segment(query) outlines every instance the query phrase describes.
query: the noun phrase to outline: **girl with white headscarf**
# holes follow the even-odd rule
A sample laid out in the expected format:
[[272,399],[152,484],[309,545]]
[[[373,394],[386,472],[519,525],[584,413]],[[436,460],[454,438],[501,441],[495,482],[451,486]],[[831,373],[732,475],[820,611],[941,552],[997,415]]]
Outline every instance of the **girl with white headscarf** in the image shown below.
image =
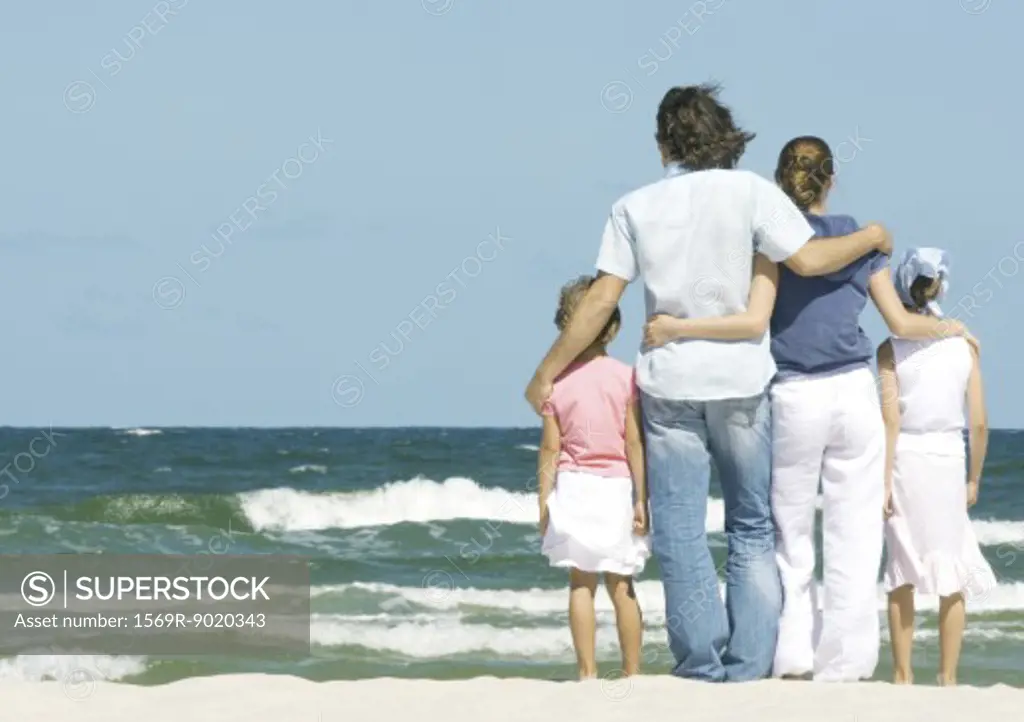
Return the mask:
[[[877,356],[882,393],[882,412],[887,435],[885,512],[888,559],[883,582],[890,599],[888,605],[895,683],[912,683],[911,655],[914,629],[914,591],[940,597],[940,685],[954,685],[965,622],[965,598],[978,597],[997,584],[991,568],[981,553],[966,510],[977,501],[988,436],[981,372],[977,350],[960,337],[919,342],[895,337],[880,345]],[[897,268],[894,280],[898,292],[907,309],[920,314],[943,317],[938,303],[948,286],[949,260],[944,250],[918,247],[907,252]],[[963,429],[969,421],[970,469],[966,471]],[[966,401],[968,420],[963,416]]]

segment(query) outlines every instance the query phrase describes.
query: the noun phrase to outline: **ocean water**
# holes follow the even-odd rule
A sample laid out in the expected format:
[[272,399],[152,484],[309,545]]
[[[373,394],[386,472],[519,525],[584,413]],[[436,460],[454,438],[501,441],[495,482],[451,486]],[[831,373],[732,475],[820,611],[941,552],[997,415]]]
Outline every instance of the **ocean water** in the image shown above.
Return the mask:
[[[529,429],[0,429],[0,466],[0,543],[5,554],[76,552],[212,554],[299,554],[311,559],[312,589],[311,651],[307,659],[261,660],[227,657],[20,656],[0,658],[0,678],[62,679],[70,672],[136,684],[156,684],[192,676],[254,671],[293,674],[316,680],[353,679],[378,676],[456,678],[484,675],[571,679],[575,667],[566,619],[567,594],[564,573],[548,568],[539,553],[535,477],[538,431]],[[973,525],[1000,582],[996,589],[971,601],[960,678],[969,684],[1024,684],[1024,577],[1024,432],[996,431],[992,436],[980,502],[972,511]],[[636,585],[647,629],[644,652],[646,672],[666,673],[673,662],[665,644],[665,609],[654,561]],[[936,599],[920,599],[915,663],[918,681],[933,680],[938,663]],[[610,603],[600,590],[598,643],[603,674],[616,670],[618,655]],[[715,488],[707,517],[715,561],[721,566],[725,558],[720,495]],[[889,648],[884,645],[877,679],[890,677]]]

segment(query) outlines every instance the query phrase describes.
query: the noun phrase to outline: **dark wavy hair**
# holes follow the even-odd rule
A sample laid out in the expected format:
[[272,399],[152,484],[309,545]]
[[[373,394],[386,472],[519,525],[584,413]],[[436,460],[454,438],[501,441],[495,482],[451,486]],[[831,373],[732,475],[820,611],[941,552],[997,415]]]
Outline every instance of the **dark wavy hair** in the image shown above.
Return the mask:
[[813,136],[801,136],[791,140],[781,149],[775,174],[776,182],[801,210],[806,210],[823,199],[835,174],[835,163],[831,149],[823,139]]
[[756,135],[738,128],[733,120],[731,111],[717,100],[721,88],[714,84],[672,87],[665,95],[658,108],[656,139],[667,160],[678,162],[691,171],[717,168],[728,169],[734,168],[745,151],[747,143],[754,139]]
[[924,276],[919,276],[912,282],[909,293],[914,303],[912,310],[920,311],[925,309],[929,303],[937,298],[941,289],[941,285],[936,279]]

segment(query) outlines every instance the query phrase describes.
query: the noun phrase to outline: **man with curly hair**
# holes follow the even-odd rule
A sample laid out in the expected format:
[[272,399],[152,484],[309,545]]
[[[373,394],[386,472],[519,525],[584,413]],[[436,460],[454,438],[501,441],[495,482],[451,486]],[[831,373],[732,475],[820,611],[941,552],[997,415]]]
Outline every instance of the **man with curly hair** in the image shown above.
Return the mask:
[[[711,681],[749,681],[770,675],[781,607],[781,588],[774,553],[775,532],[770,510],[771,460],[771,414],[767,388],[775,372],[767,331],[759,341],[685,340],[640,350],[636,366],[647,444],[647,468],[654,550],[664,584],[669,642],[678,676]],[[666,172],[662,179],[626,194],[614,204],[604,232],[596,266],[599,276],[537,370],[525,395],[538,414],[557,376],[600,335],[629,283],[642,276],[648,317],[661,313],[686,318],[720,317],[746,310],[755,252],[806,277],[833,273],[874,250],[891,253],[892,239],[882,226],[873,224],[846,237],[810,240],[815,233],[794,203],[770,181],[736,166],[753,134],[738,128],[713,84],[670,88],[658,108],[656,138]],[[728,554],[726,566],[726,605],[719,594],[717,574],[706,539],[706,513],[712,460],[717,469],[725,507]]]

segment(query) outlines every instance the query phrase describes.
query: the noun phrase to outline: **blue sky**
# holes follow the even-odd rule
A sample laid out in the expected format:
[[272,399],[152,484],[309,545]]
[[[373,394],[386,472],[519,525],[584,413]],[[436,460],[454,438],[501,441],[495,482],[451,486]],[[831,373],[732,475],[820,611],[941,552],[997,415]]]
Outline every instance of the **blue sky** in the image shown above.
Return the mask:
[[[11,4],[0,32],[6,112],[0,253],[5,343],[1,423],[13,425],[534,425],[520,392],[554,335],[554,306],[560,284],[592,268],[608,208],[619,195],[661,174],[653,137],[655,107],[668,86],[716,79],[741,123],[758,134],[741,165],[770,176],[781,144],[796,134],[819,134],[831,142],[842,162],[832,209],[890,225],[900,251],[913,244],[948,248],[954,263],[948,310],[962,303],[965,319],[981,339],[992,423],[1004,427],[1024,426],[1020,315],[1024,308],[1024,236],[1017,225],[1021,47],[1024,5],[986,0],[831,3],[739,0],[520,2],[321,0],[269,1],[121,0],[93,3],[56,2]],[[638,343],[643,292],[634,286],[624,303],[625,328],[611,350],[629,361]],[[864,327],[879,342],[884,329],[872,308]]]

